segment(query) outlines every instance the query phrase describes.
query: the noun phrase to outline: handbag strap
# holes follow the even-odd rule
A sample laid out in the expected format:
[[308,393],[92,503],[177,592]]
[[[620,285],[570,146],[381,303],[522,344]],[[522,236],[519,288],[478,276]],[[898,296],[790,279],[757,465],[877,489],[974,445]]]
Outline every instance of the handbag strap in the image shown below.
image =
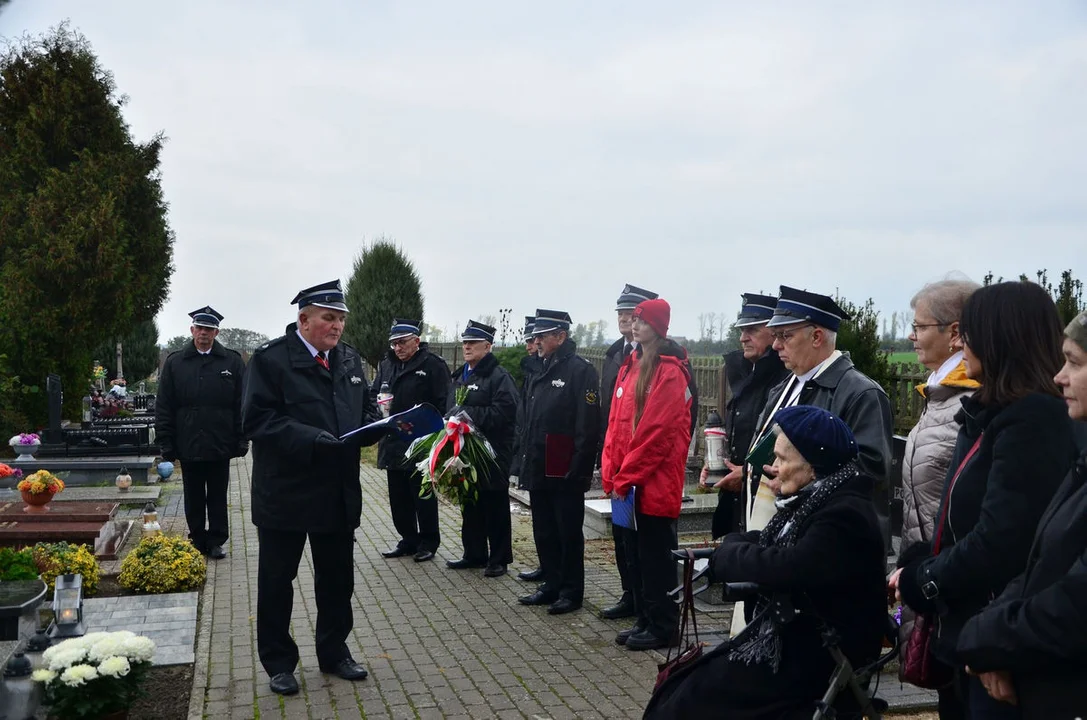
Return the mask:
[[985,433],[981,433],[959,465],[948,486],[947,492],[944,498],[939,524],[937,528],[933,545],[933,556],[937,555],[940,551],[943,531],[950,504],[952,491],[955,485],[964,468],[978,450],[984,434]]
[[[693,584],[692,579],[693,575],[694,555],[692,550],[686,549],[687,558],[684,564],[683,583],[683,601],[680,629],[679,628],[680,642],[676,647],[677,657],[684,652],[689,645],[687,628],[689,618],[693,627],[694,643],[700,642],[698,637],[697,620],[694,605]],[[672,648],[668,650],[667,659],[669,663],[672,659]]]

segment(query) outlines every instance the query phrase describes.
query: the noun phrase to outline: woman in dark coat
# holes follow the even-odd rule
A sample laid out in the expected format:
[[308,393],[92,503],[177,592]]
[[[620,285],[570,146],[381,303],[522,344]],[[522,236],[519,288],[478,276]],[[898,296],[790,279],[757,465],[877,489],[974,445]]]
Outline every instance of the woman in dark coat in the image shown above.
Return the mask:
[[938,617],[938,635],[933,651],[937,659],[958,670],[955,686],[959,704],[950,703],[945,691],[941,706],[941,720],[956,718],[1019,718],[1016,707],[991,699],[977,679],[967,677],[955,649],[963,625],[991,602],[1024,568],[1037,524],[1072,462],[1075,454],[1071,423],[1053,377],[1061,367],[1061,327],[1055,305],[1044,289],[1030,282],[1008,282],[977,290],[964,305],[960,325],[967,375],[981,383],[981,389],[963,401],[960,430],[941,501],[933,543],[917,543],[902,554],[890,582],[909,609]]
[[830,412],[810,406],[796,406],[779,411],[775,466],[780,484],[776,513],[764,530],[726,535],[711,559],[712,581],[757,583],[770,594],[787,593],[801,615],[784,625],[776,624],[765,611],[768,601],[762,596],[749,604],[749,624],[743,633],[721,645],[685,671],[672,676],[655,693],[643,717],[654,720],[677,718],[753,720],[811,717],[817,700],[826,692],[835,665],[822,640],[821,621],[838,631],[842,651],[857,668],[877,659],[887,625],[883,542],[871,497],[873,480],[861,474],[856,464],[857,444],[848,426]]
[[1018,705],[1025,720],[1068,720],[1087,716],[1087,313],[1082,313],[1066,328],[1064,345],[1065,365],[1055,379],[1063,391],[1070,417],[1077,422],[1080,457],[1053,499],[1039,524],[1025,572],[1012,582],[997,600],[966,623],[958,640],[958,654],[993,698]]

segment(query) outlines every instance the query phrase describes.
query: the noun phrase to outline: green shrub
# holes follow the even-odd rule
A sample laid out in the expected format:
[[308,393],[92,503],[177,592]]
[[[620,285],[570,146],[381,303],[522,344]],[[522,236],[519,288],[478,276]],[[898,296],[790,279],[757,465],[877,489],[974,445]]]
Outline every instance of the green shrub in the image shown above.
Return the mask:
[[30,549],[16,550],[5,547],[0,550],[0,581],[31,580],[39,577],[39,572]]
[[56,576],[67,574],[81,574],[84,595],[90,596],[96,593],[100,575],[100,567],[91,549],[85,544],[74,545],[64,542],[56,543],[38,543],[33,549],[34,560],[42,578],[48,585],[49,593],[53,593]]

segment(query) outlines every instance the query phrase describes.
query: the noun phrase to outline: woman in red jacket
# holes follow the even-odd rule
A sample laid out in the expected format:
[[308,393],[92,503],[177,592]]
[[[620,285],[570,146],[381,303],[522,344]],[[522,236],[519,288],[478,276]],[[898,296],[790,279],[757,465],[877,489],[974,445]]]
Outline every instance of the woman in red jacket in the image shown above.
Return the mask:
[[626,551],[637,620],[632,628],[619,633],[615,641],[633,650],[646,650],[677,645],[678,606],[666,596],[676,583],[676,568],[670,552],[677,547],[677,521],[680,511],[690,433],[691,396],[688,390],[689,374],[685,367],[686,351],[666,338],[671,308],[662,298],[642,302],[633,313],[633,335],[638,348],[628,356],[621,368],[612,401],[602,459],[603,488],[611,496],[625,500],[633,490],[635,499],[636,532],[628,533]]

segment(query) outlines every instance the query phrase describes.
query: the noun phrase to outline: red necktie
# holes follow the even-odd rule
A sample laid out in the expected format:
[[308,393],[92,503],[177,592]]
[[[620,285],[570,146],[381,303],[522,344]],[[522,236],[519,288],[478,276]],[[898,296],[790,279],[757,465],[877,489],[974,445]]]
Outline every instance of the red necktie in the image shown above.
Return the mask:
[[327,370],[331,369],[328,360],[326,359],[324,351],[319,351],[315,358],[318,364],[325,368]]

